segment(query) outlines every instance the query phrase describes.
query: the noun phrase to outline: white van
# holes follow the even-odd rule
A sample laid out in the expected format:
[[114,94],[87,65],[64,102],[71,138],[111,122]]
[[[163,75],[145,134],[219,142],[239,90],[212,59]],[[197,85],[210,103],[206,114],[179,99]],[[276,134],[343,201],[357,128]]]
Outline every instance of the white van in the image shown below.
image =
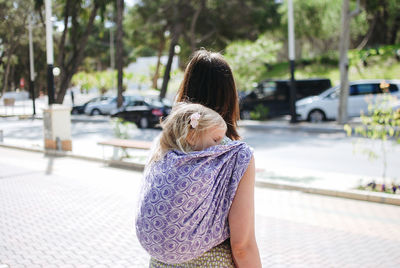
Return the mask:
[[[368,105],[375,102],[377,97],[383,93],[382,89],[388,87],[389,93],[400,99],[400,80],[362,80],[358,81],[349,82],[350,87],[348,101],[348,117],[357,117],[364,113],[368,113]],[[296,102],[296,112],[299,120],[307,120],[313,122],[319,122],[324,120],[333,119],[333,120],[337,118],[339,102],[339,86],[335,86],[316,96],[307,97]]]

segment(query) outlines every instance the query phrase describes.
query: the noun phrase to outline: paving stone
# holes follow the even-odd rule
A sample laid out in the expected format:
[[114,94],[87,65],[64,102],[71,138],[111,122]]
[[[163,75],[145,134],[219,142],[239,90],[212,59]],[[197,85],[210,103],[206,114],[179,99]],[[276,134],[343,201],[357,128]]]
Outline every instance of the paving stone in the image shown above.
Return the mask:
[[[136,194],[141,174],[132,171],[112,169],[95,163],[65,159],[54,159],[53,173],[48,175],[44,172],[36,172],[32,166],[30,175],[11,176],[0,180],[0,238],[0,263],[8,264],[12,268],[39,266],[46,268],[57,267],[147,267],[149,258],[136,239],[133,222],[137,198]],[[256,234],[262,262],[265,267],[400,267],[400,207],[307,194],[299,192],[256,188]],[[0,154],[0,170],[10,167]],[[43,159],[28,158],[39,166]],[[68,172],[83,167],[82,173]]]

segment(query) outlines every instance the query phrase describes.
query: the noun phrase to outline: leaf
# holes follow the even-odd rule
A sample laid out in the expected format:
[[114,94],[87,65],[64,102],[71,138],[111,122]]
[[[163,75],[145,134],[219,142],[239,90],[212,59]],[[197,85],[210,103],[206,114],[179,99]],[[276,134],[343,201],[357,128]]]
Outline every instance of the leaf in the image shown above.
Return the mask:
[[352,134],[352,129],[350,125],[349,124],[345,124],[344,127],[344,131],[346,132],[347,136],[351,136]]

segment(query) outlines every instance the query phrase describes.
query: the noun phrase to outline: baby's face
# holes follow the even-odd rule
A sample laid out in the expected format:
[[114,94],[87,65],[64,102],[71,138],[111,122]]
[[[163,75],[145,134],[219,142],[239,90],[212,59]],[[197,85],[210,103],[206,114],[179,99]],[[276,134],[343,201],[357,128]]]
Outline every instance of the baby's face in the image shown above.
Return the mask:
[[210,147],[216,145],[220,144],[223,138],[225,137],[226,129],[225,127],[214,127],[204,132],[204,133],[195,143],[194,150],[196,151],[200,151]]

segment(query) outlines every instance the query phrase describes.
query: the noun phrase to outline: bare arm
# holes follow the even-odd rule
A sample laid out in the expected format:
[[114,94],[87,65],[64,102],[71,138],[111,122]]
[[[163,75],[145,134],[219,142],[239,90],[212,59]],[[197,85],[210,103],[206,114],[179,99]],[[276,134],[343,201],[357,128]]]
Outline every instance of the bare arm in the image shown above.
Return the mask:
[[253,156],[240,182],[230,210],[228,219],[230,228],[230,239],[233,257],[236,267],[261,267],[261,262],[255,236],[254,194],[255,176],[255,167],[254,158]]

